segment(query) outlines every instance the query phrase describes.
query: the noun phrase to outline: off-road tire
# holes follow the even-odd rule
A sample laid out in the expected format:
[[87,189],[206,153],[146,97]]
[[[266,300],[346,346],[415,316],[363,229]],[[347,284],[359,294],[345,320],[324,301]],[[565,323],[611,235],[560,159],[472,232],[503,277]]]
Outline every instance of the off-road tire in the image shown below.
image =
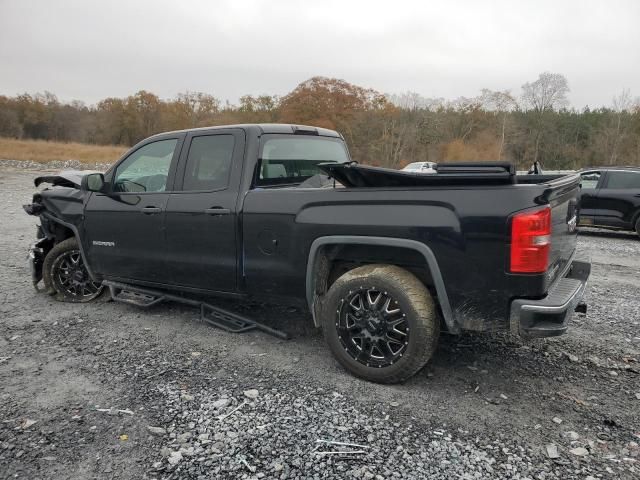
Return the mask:
[[635,231],[640,237],[640,216],[639,216],[636,221],[635,226]]
[[[430,293],[417,277],[405,269],[392,265],[373,264],[353,269],[339,277],[331,286],[323,303],[321,318],[321,324],[326,342],[339,363],[354,375],[372,382],[390,384],[402,382],[413,376],[429,361],[436,349],[440,330],[440,324],[435,304]],[[339,321],[341,307],[353,292],[363,288],[378,289],[389,293],[406,316],[409,328],[408,342],[401,358],[394,363],[383,367],[368,366],[353,358],[347,351],[340,337],[337,326]]]
[[75,303],[85,303],[98,300],[106,300],[108,290],[104,287],[100,287],[97,293],[81,298],[70,294],[63,289],[59,281],[54,277],[60,259],[71,252],[79,252],[79,246],[75,237],[71,237],[55,245],[46,255],[43,265],[43,273],[44,291],[50,295],[54,296],[59,301]]

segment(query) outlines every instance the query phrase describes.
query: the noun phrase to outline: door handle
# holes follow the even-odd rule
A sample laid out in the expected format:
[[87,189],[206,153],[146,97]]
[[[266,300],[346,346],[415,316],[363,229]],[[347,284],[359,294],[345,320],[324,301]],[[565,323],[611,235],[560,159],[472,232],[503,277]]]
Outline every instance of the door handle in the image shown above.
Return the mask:
[[143,207],[141,210],[143,214],[145,214],[149,215],[158,213],[162,212],[162,209],[158,207],[149,206],[147,207]]
[[204,210],[204,213],[208,215],[216,216],[223,215],[228,215],[231,213],[230,209],[219,207],[211,207],[213,208],[208,208]]

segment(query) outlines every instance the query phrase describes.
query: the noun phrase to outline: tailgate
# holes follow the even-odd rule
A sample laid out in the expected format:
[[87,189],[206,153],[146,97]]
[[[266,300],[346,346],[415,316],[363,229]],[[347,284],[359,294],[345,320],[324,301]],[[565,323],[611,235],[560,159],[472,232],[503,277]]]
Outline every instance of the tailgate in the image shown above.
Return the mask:
[[543,194],[543,201],[550,204],[551,210],[552,233],[551,238],[551,248],[549,262],[549,268],[547,272],[547,286],[566,270],[576,249],[577,237],[576,223],[578,210],[580,190],[580,178],[578,174],[571,174],[546,183],[548,187]]

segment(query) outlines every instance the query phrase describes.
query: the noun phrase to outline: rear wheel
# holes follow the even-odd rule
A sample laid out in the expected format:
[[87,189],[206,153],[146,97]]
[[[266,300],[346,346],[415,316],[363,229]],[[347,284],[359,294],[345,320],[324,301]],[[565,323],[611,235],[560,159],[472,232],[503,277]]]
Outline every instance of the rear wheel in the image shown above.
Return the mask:
[[333,354],[344,367],[356,376],[378,383],[398,383],[410,378],[424,366],[434,353],[439,335],[439,323],[434,302],[428,290],[412,273],[394,265],[367,265],[349,271],[336,280],[331,287],[323,304],[322,325],[325,338]]
[[640,236],[640,215],[636,221],[635,228],[636,233]]
[[101,297],[105,290],[100,282],[94,282],[89,275],[85,265],[76,239],[72,237],[57,244],[48,252],[43,265],[43,278],[47,292],[55,296],[59,300],[67,302],[80,303],[88,302]]

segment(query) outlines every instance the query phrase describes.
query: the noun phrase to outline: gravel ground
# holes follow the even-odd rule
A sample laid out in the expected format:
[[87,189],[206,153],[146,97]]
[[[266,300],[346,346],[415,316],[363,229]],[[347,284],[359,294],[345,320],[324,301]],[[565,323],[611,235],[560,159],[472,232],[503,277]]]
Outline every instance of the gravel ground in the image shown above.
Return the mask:
[[[295,337],[287,343],[259,333],[231,335],[199,323],[195,310],[169,303],[146,310],[115,303],[80,305],[58,303],[31,288],[25,250],[34,237],[36,219],[23,213],[21,205],[30,201],[33,177],[40,172],[3,165],[0,174],[0,478],[52,479],[123,478],[171,479],[232,478],[308,478],[553,479],[640,478],[640,456],[640,240],[635,235],[591,230],[580,235],[580,249],[593,257],[593,271],[588,294],[589,314],[576,316],[566,336],[526,343],[503,335],[444,336],[432,362],[412,380],[400,386],[373,385],[349,376],[329,355],[307,312],[290,307],[252,303],[219,302],[225,306],[291,332]],[[328,444],[323,441],[345,442],[353,445]]]

